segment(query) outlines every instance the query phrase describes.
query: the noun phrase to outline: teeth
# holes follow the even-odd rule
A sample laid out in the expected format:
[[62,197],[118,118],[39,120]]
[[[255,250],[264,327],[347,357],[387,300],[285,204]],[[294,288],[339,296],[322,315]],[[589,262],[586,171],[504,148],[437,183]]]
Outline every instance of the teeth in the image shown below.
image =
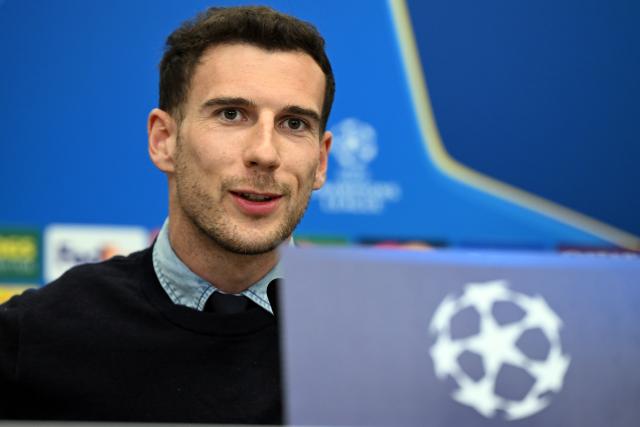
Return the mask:
[[255,201],[267,201],[272,199],[272,197],[268,196],[254,194],[248,193],[240,193],[241,197],[242,197],[248,200]]

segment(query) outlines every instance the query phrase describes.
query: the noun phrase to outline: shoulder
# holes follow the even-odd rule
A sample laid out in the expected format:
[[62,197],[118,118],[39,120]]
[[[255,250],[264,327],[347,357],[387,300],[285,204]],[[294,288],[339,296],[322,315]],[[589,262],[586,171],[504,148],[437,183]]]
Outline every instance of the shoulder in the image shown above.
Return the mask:
[[148,249],[123,257],[116,257],[101,263],[87,264],[72,268],[54,281],[38,289],[30,289],[0,306],[0,380],[14,376],[20,363],[41,359],[46,352],[54,362],[66,354],[64,348],[82,348],[87,342],[100,343],[116,343],[122,340],[122,331],[131,324],[131,320],[139,320],[140,316],[147,316],[152,312],[141,289],[141,283],[147,280],[154,280],[150,251]]
[[19,296],[15,296],[1,306],[0,312],[10,310],[43,310],[55,308],[61,304],[72,307],[92,305],[93,302],[104,300],[105,295],[121,295],[125,297],[131,297],[140,293],[138,283],[146,279],[149,274],[153,274],[151,263],[150,248],[133,253],[128,256],[117,256],[99,263],[86,264],[74,267],[52,282],[40,288],[27,290]]
[[125,280],[129,280],[145,274],[147,269],[151,264],[151,249],[148,248],[142,251],[135,252],[127,256],[116,256],[108,260],[102,262],[79,265],[67,271],[59,278],[43,288],[55,289],[75,285],[81,285],[87,283],[115,284]]

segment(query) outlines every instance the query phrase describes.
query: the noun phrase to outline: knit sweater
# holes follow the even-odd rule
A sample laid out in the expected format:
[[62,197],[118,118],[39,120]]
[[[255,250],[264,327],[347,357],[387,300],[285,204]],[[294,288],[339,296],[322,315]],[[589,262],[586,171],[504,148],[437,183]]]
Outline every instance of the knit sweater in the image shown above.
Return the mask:
[[[198,311],[172,303],[159,284],[152,265],[151,249],[123,257],[116,257],[106,262],[76,267],[45,287],[28,291],[0,306],[0,418],[20,419],[231,423],[277,424],[282,422],[277,318],[257,306],[243,313],[223,315]],[[269,298],[275,307],[275,290],[270,289]]]

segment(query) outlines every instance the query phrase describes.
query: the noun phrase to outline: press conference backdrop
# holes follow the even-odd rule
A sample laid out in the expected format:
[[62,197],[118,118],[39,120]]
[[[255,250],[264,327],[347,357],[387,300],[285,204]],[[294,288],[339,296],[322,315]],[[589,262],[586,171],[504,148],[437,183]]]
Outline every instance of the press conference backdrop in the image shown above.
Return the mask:
[[[630,0],[601,1],[553,0],[512,2],[496,1],[283,1],[263,2],[316,24],[326,39],[337,80],[337,95],[329,127],[335,135],[327,185],[315,194],[297,233],[301,239],[353,242],[418,241],[433,245],[546,248],[583,247],[640,248],[640,223],[638,118],[640,114],[640,28],[640,3]],[[0,169],[0,283],[40,284],[75,262],[95,260],[146,245],[167,214],[166,179],[148,160],[145,127],[148,112],[157,104],[157,68],[166,36],[180,23],[211,4],[225,6],[255,2],[222,1],[112,0],[79,1],[0,0],[0,123],[2,127]]]
[[450,249],[427,251],[372,250],[368,248],[320,248],[288,249],[282,265],[287,278],[280,290],[280,304],[286,419],[294,425],[340,426],[408,426],[539,427],[543,426],[618,427],[637,426],[640,415],[640,372],[637,367],[640,356],[640,330],[638,323],[640,260],[636,257],[508,251]]

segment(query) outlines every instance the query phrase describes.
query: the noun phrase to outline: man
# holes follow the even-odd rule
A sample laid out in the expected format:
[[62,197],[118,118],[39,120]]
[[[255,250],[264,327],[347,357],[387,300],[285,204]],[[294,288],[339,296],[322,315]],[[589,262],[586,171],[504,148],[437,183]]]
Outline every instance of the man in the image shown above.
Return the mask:
[[0,382],[3,392],[0,413],[3,418],[238,423],[278,423],[282,421],[276,299],[278,246],[287,240],[303,215],[312,191],[324,185],[331,134],[325,130],[333,98],[334,80],[322,39],[313,26],[261,6],[208,10],[171,34],[160,67],[160,106],[148,115],[149,152],[153,163],[169,177],[169,216],[152,248],[99,264],[76,267],[49,285],[14,298],[0,308]]

